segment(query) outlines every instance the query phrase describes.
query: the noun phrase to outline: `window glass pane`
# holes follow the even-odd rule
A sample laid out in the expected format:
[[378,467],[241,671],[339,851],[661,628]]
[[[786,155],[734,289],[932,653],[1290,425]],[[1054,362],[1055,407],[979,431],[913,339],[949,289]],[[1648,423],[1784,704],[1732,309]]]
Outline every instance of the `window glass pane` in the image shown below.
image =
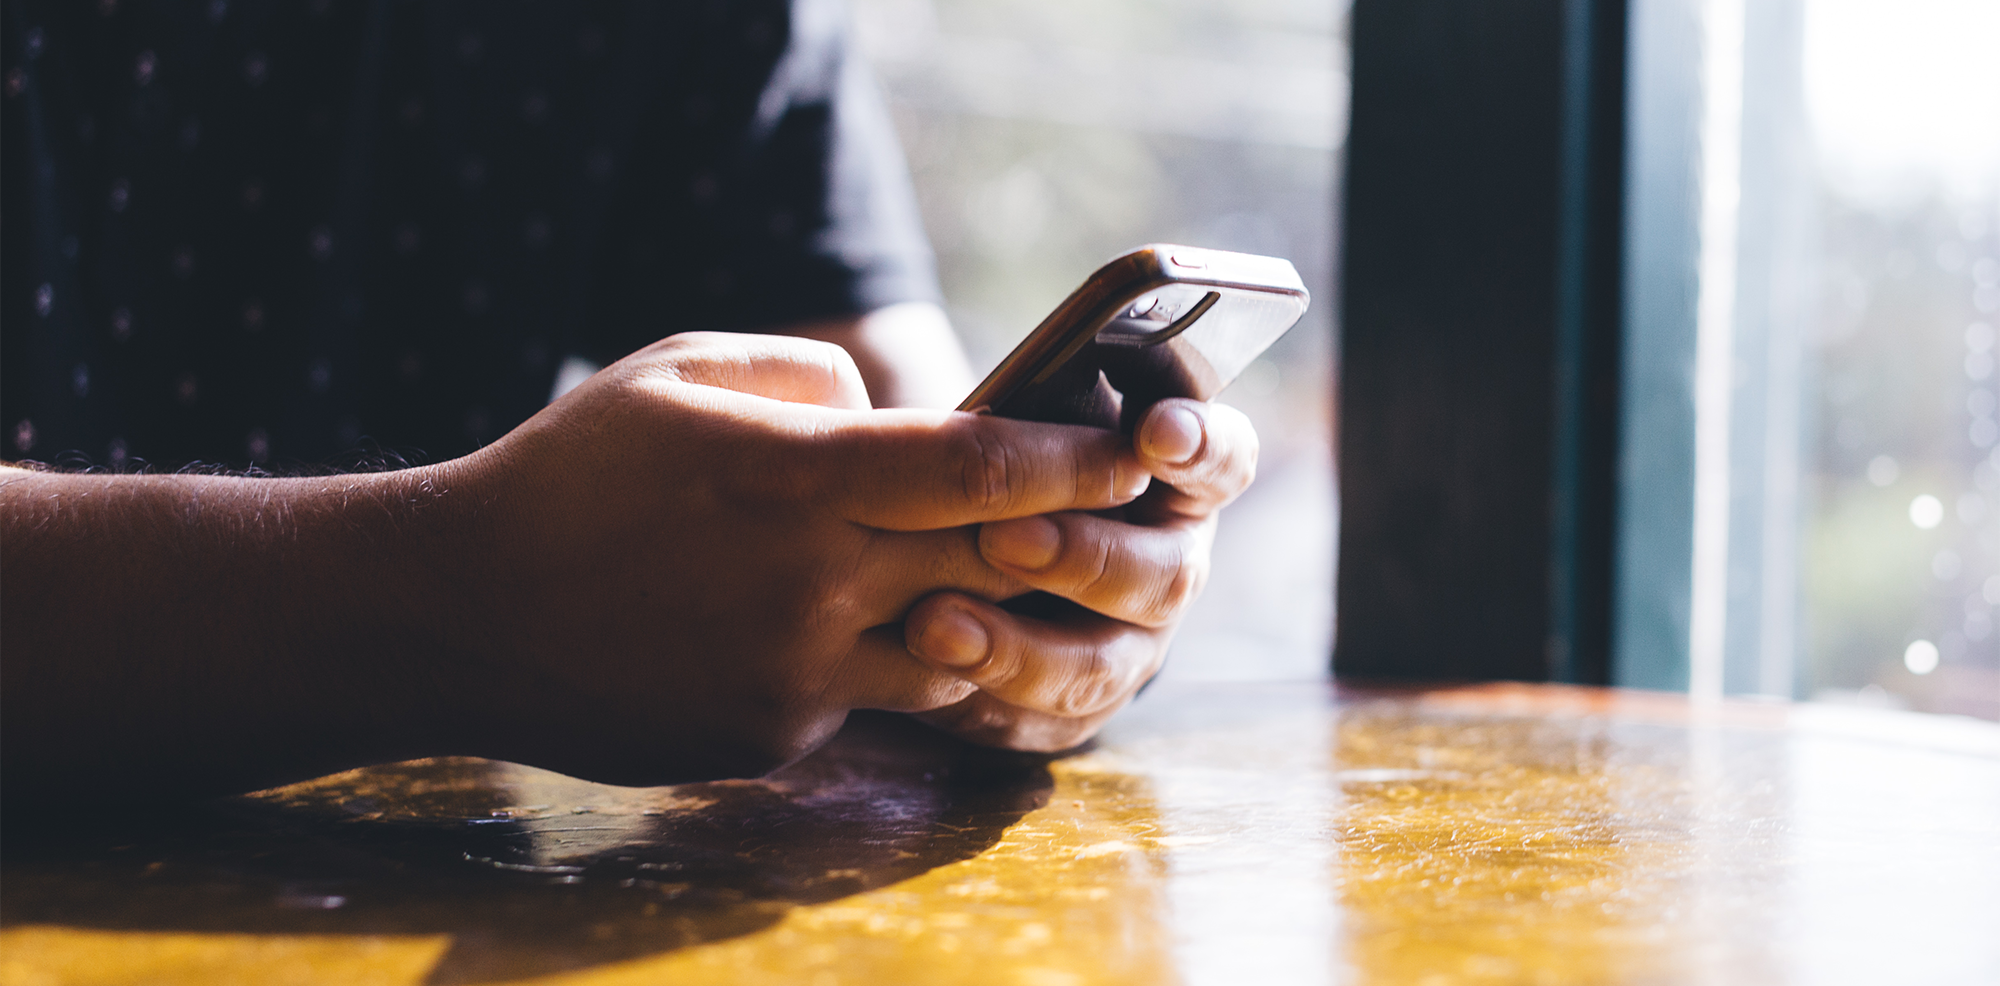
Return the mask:
[[1314,297],[1306,318],[1220,398],[1251,414],[1263,442],[1259,481],[1223,518],[1210,585],[1179,636],[1167,674],[1203,678],[1306,677],[1326,673],[1332,621],[1331,341],[1337,166],[1347,103],[1344,4],[1322,0],[1174,0],[1077,4],[1069,0],[854,0],[863,43],[889,97],[939,261],[950,313],[980,371],[989,368],[1091,271],[1111,256],[1145,242],[1164,241],[1282,256],[1295,262]]
[[1813,189],[1799,292],[1807,298],[1806,479],[1801,575],[1801,691],[1809,697],[2000,717],[2000,440],[2000,375],[1995,372],[2000,309],[2000,11],[1991,0],[1805,0],[1800,64],[1811,165],[1801,177]]

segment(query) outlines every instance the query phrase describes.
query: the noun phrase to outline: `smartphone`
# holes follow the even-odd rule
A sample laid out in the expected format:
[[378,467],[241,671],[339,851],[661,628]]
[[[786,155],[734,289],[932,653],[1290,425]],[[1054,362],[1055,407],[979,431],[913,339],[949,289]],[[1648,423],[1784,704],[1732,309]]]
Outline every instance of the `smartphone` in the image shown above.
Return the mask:
[[1310,297],[1293,265],[1285,259],[1168,244],[1148,244],[1121,255],[1100,268],[1050,314],[960,405],[961,410],[1029,420],[1131,429],[1151,404],[1170,397],[1211,400],[1304,315]]

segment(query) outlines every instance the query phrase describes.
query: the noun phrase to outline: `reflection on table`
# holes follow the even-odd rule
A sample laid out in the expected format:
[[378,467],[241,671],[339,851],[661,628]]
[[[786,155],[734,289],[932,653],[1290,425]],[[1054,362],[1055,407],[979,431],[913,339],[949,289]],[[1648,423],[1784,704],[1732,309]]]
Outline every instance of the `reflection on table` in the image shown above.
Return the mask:
[[893,716],[859,716],[827,750],[768,779],[651,789],[608,788],[514,765],[472,760],[427,761],[362,770],[204,807],[10,829],[0,889],[0,983],[1003,983],[1535,983],[2000,983],[2000,727],[1884,713],[1731,705],[1694,711],[1674,697],[1520,685],[1403,694],[1341,692],[1316,684],[1161,686],[1115,723],[1095,749],[1057,760],[976,751]]

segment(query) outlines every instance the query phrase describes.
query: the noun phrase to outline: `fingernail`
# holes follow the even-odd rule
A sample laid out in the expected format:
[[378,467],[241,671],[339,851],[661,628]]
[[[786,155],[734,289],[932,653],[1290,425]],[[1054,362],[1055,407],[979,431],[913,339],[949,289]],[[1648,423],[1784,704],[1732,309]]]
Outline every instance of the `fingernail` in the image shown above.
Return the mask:
[[1185,406],[1175,405],[1149,417],[1141,437],[1143,451],[1149,456],[1170,464],[1183,464],[1192,460],[1201,450],[1204,440],[1204,432],[1201,418]]
[[1136,498],[1147,490],[1153,477],[1140,462],[1122,455],[1115,468],[1113,481],[1116,495],[1126,499]]
[[988,559],[996,563],[1028,570],[1040,570],[1055,561],[1061,545],[1061,531],[1056,523],[1045,517],[1028,517],[984,524],[980,533],[981,551]]
[[985,658],[989,648],[989,637],[983,625],[969,614],[961,610],[950,609],[934,616],[923,629],[919,637],[920,656],[939,664],[960,668],[974,666]]

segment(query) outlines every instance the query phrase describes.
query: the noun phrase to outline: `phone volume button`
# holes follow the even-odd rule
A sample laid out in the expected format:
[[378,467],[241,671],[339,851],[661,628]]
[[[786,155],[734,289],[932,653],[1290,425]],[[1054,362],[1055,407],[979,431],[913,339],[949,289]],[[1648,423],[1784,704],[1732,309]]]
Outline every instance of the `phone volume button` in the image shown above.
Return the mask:
[[1180,254],[1173,254],[1169,256],[1170,263],[1176,266],[1191,269],[1204,269],[1207,265],[1205,259],[1198,255]]

